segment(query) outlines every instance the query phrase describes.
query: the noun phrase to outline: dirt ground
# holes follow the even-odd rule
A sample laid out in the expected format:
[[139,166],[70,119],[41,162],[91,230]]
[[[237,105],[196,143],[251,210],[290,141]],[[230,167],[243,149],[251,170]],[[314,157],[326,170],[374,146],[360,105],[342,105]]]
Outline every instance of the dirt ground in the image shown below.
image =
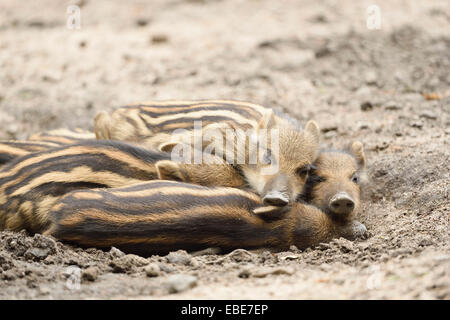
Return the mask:
[[[367,152],[371,182],[364,194],[364,207],[358,220],[366,225],[372,237],[354,242],[339,239],[302,252],[295,248],[281,253],[237,251],[225,255],[213,251],[193,254],[180,251],[164,256],[141,257],[125,254],[114,248],[109,252],[71,247],[40,235],[30,236],[23,233],[0,232],[0,299],[84,299],[89,298],[188,299],[450,299],[449,193],[450,79],[450,8],[447,1],[380,1],[233,0],[71,1],[44,0],[23,4],[19,1],[1,0],[0,8],[0,139],[21,139],[41,130],[62,127],[91,129],[95,112],[134,102],[156,99],[229,99],[246,100],[283,110],[303,122],[314,118],[322,128],[324,146],[341,147],[356,139],[363,141]],[[381,10],[381,29],[369,30],[366,25],[366,8],[375,2]],[[67,7],[70,3],[81,6],[81,29],[67,29]]]

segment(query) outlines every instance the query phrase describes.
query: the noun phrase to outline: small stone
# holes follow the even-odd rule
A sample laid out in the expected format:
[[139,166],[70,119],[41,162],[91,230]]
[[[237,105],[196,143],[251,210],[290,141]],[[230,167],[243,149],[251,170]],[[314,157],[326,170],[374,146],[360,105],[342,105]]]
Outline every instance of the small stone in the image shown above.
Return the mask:
[[401,109],[401,106],[396,103],[397,102],[392,101],[388,101],[385,105],[385,109],[388,110],[397,110]]
[[149,264],[148,260],[142,257],[132,254],[128,254],[112,261],[109,265],[113,268],[113,272],[116,273],[127,273],[135,271],[135,267],[141,267],[146,265]]
[[373,106],[371,102],[367,101],[363,102],[360,106],[361,110],[364,111],[368,111],[373,109]]
[[147,265],[144,270],[145,270],[146,275],[149,277],[157,277],[160,275],[161,271],[159,265],[155,263],[150,263],[152,264]]
[[226,257],[235,262],[249,262],[253,261],[255,257],[253,254],[246,250],[242,249],[237,249],[226,255],[228,256]]
[[169,263],[183,265],[190,265],[192,259],[191,257],[186,251],[182,250],[179,250],[175,252],[170,252],[166,257],[166,258]]
[[151,19],[141,18],[140,18],[135,21],[135,22],[137,26],[142,27],[147,26],[149,24],[150,20]]
[[48,237],[46,237],[40,234],[35,234],[33,237],[33,246],[38,248],[47,249],[49,250],[49,254],[53,254],[56,253],[57,249],[57,245],[55,240]]
[[147,259],[137,255],[131,254],[129,254],[124,257],[129,260],[132,264],[139,267],[144,266],[149,264],[149,262]]
[[2,273],[2,279],[5,280],[12,280],[16,279],[17,276],[15,271],[13,270],[7,270]]
[[411,122],[410,125],[411,127],[421,129],[423,126],[423,122],[421,121],[413,121],[415,122]]
[[329,21],[328,17],[323,14],[319,14],[312,16],[310,19],[311,22],[318,23],[327,23]]
[[88,267],[87,269],[83,270],[82,275],[82,279],[87,281],[91,281],[92,282],[96,280],[98,276],[99,270],[98,268],[94,267]]
[[288,256],[284,256],[279,259],[281,260],[295,260],[299,259],[299,256],[297,255],[286,255]]
[[322,126],[321,130],[324,134],[325,133],[332,131],[337,131],[338,129],[337,125],[335,124],[326,124]]
[[382,141],[382,142],[376,145],[375,148],[376,151],[381,151],[385,150],[389,147],[390,143],[386,141]]
[[363,98],[367,98],[371,96],[373,91],[370,87],[366,86],[361,86],[356,90],[355,95],[360,97]]
[[370,70],[366,72],[364,76],[366,84],[371,85],[375,85],[377,82],[377,73],[375,71],[371,70]]
[[342,238],[336,240],[336,242],[339,246],[341,250],[343,253],[347,253],[353,251],[353,246],[352,242],[346,239]]
[[176,269],[173,267],[167,264],[161,263],[158,264],[159,267],[162,272],[171,273],[175,271]]
[[421,240],[420,240],[418,244],[423,247],[433,245],[433,242],[430,237],[424,236],[423,236]]
[[319,243],[315,248],[323,251],[326,250],[330,249],[331,247],[331,245],[327,243]]
[[374,172],[373,176],[378,178],[384,176],[388,174],[388,171],[386,169],[382,168],[378,169]]
[[168,37],[166,35],[162,34],[157,34],[152,36],[151,41],[154,44],[159,44],[168,42]]
[[126,255],[124,254],[126,253],[124,253],[120,250],[114,247],[113,246],[109,252],[111,256],[115,258],[119,258]]
[[197,277],[189,275],[181,274],[177,274],[169,277],[166,283],[169,293],[173,294],[174,293],[178,293],[183,292],[192,288],[196,286],[197,284]]
[[423,111],[420,115],[420,117],[432,120],[436,120],[438,118],[436,114],[429,110],[427,110]]
[[288,268],[283,268],[279,267],[281,268],[273,268],[269,269],[261,270],[253,274],[252,276],[258,278],[263,278],[269,275],[290,275],[294,274],[294,271],[292,269]]
[[33,248],[30,248],[30,249],[26,251],[24,257],[29,260],[37,260],[37,261],[45,259],[48,255],[49,255],[50,251],[49,249]]
[[367,129],[369,128],[369,124],[366,122],[362,121],[358,121],[356,126],[358,131],[359,130]]
[[238,276],[239,278],[243,278],[246,279],[250,277],[251,273],[250,269],[246,268],[239,272]]
[[39,289],[38,288],[40,294],[42,295],[46,295],[50,293],[51,292],[50,288],[49,288],[45,286],[40,286]]

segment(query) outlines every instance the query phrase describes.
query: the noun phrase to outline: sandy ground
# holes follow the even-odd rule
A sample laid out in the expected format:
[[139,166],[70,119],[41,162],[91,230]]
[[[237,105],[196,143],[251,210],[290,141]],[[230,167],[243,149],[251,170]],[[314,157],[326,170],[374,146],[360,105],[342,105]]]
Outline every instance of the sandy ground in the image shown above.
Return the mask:
[[[364,207],[359,218],[371,232],[370,239],[351,242],[341,239],[302,252],[295,249],[280,253],[236,251],[226,255],[209,252],[194,255],[180,252],[146,258],[125,254],[115,249],[108,252],[70,247],[45,237],[6,232],[0,232],[0,299],[37,298],[41,299],[92,298],[236,299],[240,298],[329,299],[450,299],[449,207],[450,65],[450,8],[447,1],[357,1],[237,0],[67,1],[45,0],[23,4],[19,1],[2,0],[0,7],[0,139],[19,139],[41,130],[62,127],[92,128],[92,119],[95,112],[133,102],[155,99],[199,99],[218,98],[247,100],[283,110],[300,120],[315,119],[323,129],[323,145],[340,147],[358,138],[364,143],[368,155],[371,182],[364,194]],[[369,30],[366,25],[366,7],[375,2],[381,8],[381,30]],[[66,27],[67,5],[74,3],[81,7],[81,30],[71,30]]]

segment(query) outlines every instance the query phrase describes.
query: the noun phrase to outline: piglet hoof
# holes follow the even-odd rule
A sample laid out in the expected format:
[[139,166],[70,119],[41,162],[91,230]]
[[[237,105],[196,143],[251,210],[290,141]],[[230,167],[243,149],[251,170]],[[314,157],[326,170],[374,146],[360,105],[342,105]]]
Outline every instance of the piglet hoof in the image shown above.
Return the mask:
[[361,239],[367,239],[370,235],[365,226],[365,225],[355,220],[350,222],[345,226],[344,230],[344,234],[343,236],[348,239],[353,240],[360,238]]
[[353,231],[353,235],[355,239],[357,238],[366,239],[369,237],[369,233],[365,225],[357,221],[353,221],[351,222]]

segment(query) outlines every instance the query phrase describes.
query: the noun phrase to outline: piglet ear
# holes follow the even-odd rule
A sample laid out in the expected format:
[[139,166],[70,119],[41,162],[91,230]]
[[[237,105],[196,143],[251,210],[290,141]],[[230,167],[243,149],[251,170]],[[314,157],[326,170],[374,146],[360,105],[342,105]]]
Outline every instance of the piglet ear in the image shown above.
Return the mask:
[[264,206],[253,209],[253,213],[258,216],[264,220],[276,220],[282,218],[282,217],[286,212],[290,210],[290,206],[285,206],[281,207],[277,206],[273,206],[267,205],[269,206]]
[[359,167],[362,169],[364,169],[366,165],[366,159],[364,151],[363,145],[360,141],[356,141],[352,143],[350,147],[350,150],[352,154],[355,158],[357,162]]
[[315,121],[311,120],[309,121],[308,121],[305,127],[305,135],[309,136],[308,137],[314,144],[319,145],[320,139],[320,129],[318,125]]
[[158,146],[159,151],[166,152],[172,152],[173,148],[180,143],[178,142],[164,142]]
[[173,161],[167,160],[162,160],[155,163],[156,171],[157,171],[158,179],[163,180],[170,180],[174,181],[187,182],[188,179],[187,179],[183,169],[180,165],[179,163]]
[[105,111],[99,111],[94,118],[94,131],[97,139],[111,140],[111,136],[109,128],[111,127],[111,120],[112,122],[110,115]]
[[276,126],[276,122],[275,115],[272,109],[265,114],[264,115],[258,123],[258,129],[268,129],[275,128]]

